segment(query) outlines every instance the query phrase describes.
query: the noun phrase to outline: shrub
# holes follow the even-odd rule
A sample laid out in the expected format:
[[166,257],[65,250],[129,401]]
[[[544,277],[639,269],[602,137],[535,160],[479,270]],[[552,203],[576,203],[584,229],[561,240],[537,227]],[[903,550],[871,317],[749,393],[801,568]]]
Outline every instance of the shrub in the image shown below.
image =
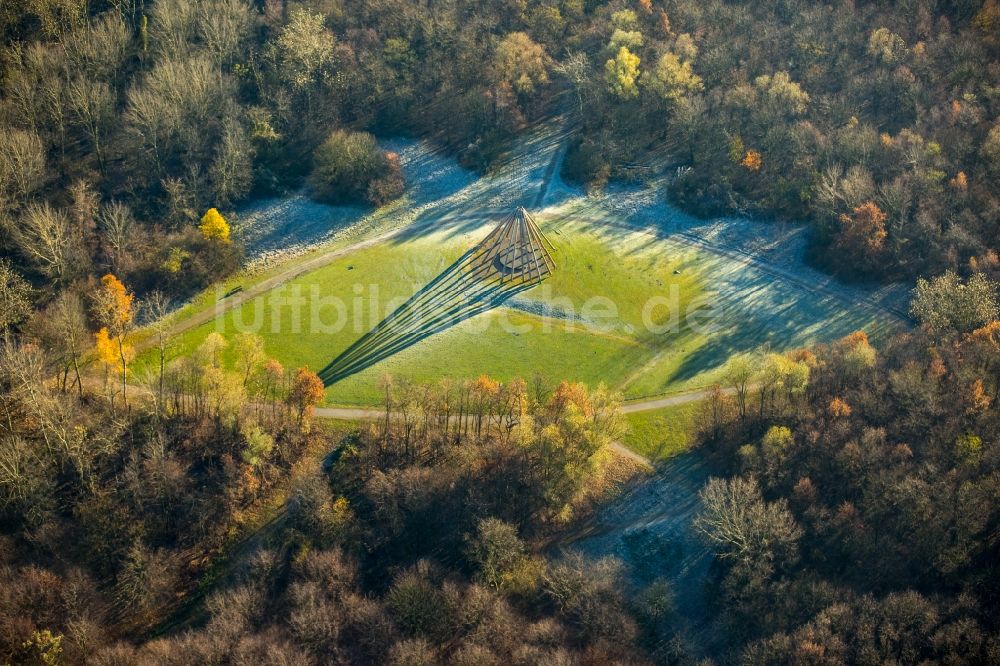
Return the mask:
[[310,184],[316,199],[333,204],[366,203],[379,206],[400,196],[403,190],[403,180],[398,158],[393,154],[387,154],[379,149],[374,137],[370,133],[336,130],[326,139],[315,152]]
[[563,163],[562,176],[570,182],[585,184],[592,188],[598,189],[605,186],[610,176],[610,166],[604,156],[600,146],[594,141],[590,139],[585,139],[571,146]]

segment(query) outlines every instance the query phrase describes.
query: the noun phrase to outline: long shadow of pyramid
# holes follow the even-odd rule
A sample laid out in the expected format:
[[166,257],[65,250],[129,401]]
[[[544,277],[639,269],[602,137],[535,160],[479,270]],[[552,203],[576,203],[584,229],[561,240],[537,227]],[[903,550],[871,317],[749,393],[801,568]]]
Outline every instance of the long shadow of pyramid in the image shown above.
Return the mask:
[[554,248],[525,209],[520,207],[509,215],[485,238],[327,365],[319,374],[325,385],[329,386],[411,346],[416,343],[475,315],[497,307],[516,294],[531,288],[549,276],[556,267],[550,253]]

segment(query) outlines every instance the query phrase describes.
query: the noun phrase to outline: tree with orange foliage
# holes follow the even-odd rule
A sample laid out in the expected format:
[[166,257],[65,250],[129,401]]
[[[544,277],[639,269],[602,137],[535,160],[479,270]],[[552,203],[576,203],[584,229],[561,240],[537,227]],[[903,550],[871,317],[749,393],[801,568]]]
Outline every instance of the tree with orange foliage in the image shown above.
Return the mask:
[[887,234],[885,225],[887,217],[874,202],[869,201],[854,209],[853,215],[841,215],[840,220],[841,228],[835,240],[834,247],[857,258],[858,262],[866,269],[871,269],[883,252]]
[[286,401],[296,411],[298,424],[301,429],[306,422],[306,417],[311,415],[316,405],[320,404],[324,397],[325,386],[317,374],[305,367],[298,369],[293,379]]
[[986,411],[990,407],[992,400],[991,396],[986,392],[982,379],[977,378],[970,386],[965,396],[966,410],[966,414],[978,414]]
[[964,171],[959,171],[949,182],[950,187],[956,192],[964,194],[968,189],[968,179]]
[[832,418],[843,418],[851,415],[852,410],[849,404],[839,397],[835,397],[830,402],[828,406],[828,412]]
[[563,414],[571,407],[581,414],[589,418],[594,414],[586,386],[582,384],[563,381],[558,386],[549,401],[549,407],[557,418]]
[[992,351],[1000,353],[1000,321],[992,321],[975,330],[967,336],[967,340],[976,343],[981,344]]
[[672,34],[672,29],[669,15],[662,9],[657,9],[657,23],[662,37],[670,37]]
[[101,284],[93,296],[93,309],[95,316],[102,328],[97,334],[96,341],[99,355],[106,363],[112,349],[116,356],[114,363],[121,378],[121,387],[124,406],[128,409],[127,388],[127,368],[134,355],[134,351],[125,341],[133,329],[135,320],[135,310],[134,295],[112,273],[102,277]]
[[746,152],[745,156],[740,163],[742,166],[750,171],[759,171],[762,166],[762,156],[760,152],[755,150],[751,150]]

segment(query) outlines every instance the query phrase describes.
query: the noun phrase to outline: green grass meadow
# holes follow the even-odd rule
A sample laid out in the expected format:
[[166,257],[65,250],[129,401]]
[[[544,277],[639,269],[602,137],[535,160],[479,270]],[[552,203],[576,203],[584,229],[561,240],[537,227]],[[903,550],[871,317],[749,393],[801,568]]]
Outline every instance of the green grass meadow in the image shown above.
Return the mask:
[[694,444],[696,432],[696,421],[701,402],[695,401],[644,412],[625,414],[628,429],[621,442],[631,449],[655,462],[672,456],[685,450]]
[[[765,303],[761,294],[776,289],[766,278],[747,277],[719,258],[645,234],[557,217],[538,217],[541,227],[555,246],[556,271],[547,280],[500,306],[440,330],[328,388],[327,404],[365,405],[378,403],[377,380],[385,372],[420,382],[490,375],[502,380],[539,377],[552,383],[565,379],[606,385],[632,399],[707,386],[717,379],[728,357],[764,346],[781,349],[801,346],[833,334],[844,334],[872,323],[860,316],[841,320],[843,304],[816,302],[815,298],[778,293]],[[492,228],[488,223],[470,228],[450,227],[357,250],[226,312],[214,321],[185,332],[174,341],[172,357],[192,351],[214,330],[230,338],[240,331],[256,331],[264,340],[266,353],[290,368],[305,367],[319,371],[419,289],[441,274]],[[671,312],[697,311],[712,303],[722,324],[717,334],[697,333],[684,316],[667,332],[652,332],[645,323],[665,324]],[[747,294],[732,293],[744,287],[730,276],[720,285],[717,278],[726,269],[748,283]],[[135,363],[140,374],[153,358],[148,352]],[[779,313],[777,317],[753,311],[755,303]],[[207,295],[195,301],[201,308],[211,301]]]

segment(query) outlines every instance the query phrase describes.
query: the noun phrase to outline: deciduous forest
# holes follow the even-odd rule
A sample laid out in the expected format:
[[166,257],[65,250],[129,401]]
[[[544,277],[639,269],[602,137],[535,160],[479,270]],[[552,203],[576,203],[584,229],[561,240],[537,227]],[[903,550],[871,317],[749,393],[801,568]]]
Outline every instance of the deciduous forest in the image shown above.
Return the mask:
[[[25,0],[0,4],[0,662],[15,664],[996,664],[1000,659],[1000,6],[997,0],[830,1],[658,0]],[[257,334],[210,334],[192,349],[178,344],[169,316],[242,270],[247,254],[236,212],[249,201],[304,192],[316,202],[374,210],[407,201],[401,155],[382,148],[382,138],[417,138],[475,174],[493,174],[527,132],[557,116],[565,119],[566,144],[557,176],[595,196],[640,184],[695,218],[748,217],[762,225],[803,224],[808,238],[804,261],[833,280],[872,289],[899,283],[911,292],[906,329],[876,343],[863,332],[803,349],[734,354],[695,410],[690,447],[712,468],[691,527],[712,555],[705,595],[712,626],[694,639],[667,575],[637,576],[619,556],[587,557],[572,544],[600,531],[601,511],[657,472],[621,444],[628,428],[619,391],[559,377],[415,379],[384,373],[375,418],[331,419],[320,369],[282,362]]]

